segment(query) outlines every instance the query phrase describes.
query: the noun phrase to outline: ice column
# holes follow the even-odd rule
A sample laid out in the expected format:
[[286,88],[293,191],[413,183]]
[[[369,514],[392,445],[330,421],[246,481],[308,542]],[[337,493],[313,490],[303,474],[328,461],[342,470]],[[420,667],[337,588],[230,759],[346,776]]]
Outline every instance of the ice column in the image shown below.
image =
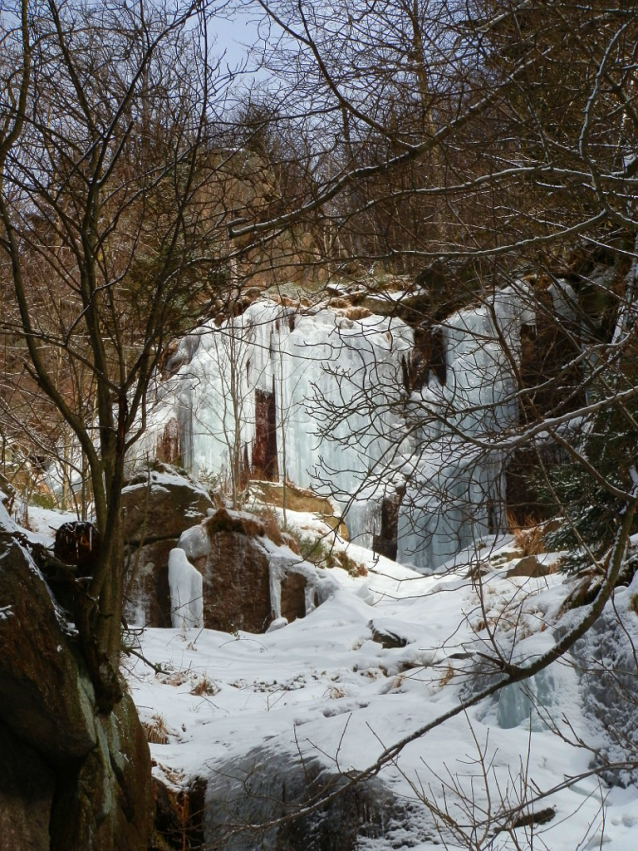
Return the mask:
[[482,303],[451,315],[441,326],[446,362],[445,383],[431,375],[428,385],[411,399],[411,416],[419,426],[409,471],[409,480],[399,517],[398,561],[420,568],[435,568],[481,537],[497,533],[503,527],[504,483],[504,459],[502,453],[489,447],[490,440],[517,424],[518,417],[515,370],[520,360],[520,329],[522,322],[533,324],[535,316],[529,307],[527,286],[521,283],[499,291]]

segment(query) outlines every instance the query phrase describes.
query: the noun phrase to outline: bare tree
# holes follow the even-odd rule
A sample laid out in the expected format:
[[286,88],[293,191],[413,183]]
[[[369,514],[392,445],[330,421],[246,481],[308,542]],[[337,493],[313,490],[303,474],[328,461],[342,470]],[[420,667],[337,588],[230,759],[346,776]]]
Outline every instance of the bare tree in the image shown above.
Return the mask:
[[[505,528],[501,508],[509,498],[520,517],[530,512],[536,521],[555,515],[587,570],[578,614],[549,650],[530,662],[516,658],[516,639],[504,646],[497,632],[488,630],[484,650],[475,661],[485,684],[447,712],[384,749],[371,766],[347,778],[349,787],[373,776],[397,758],[405,746],[503,688],[525,682],[574,649],[613,600],[615,586],[630,579],[635,568],[624,559],[636,525],[637,497],[635,340],[638,220],[636,216],[636,66],[638,37],[636,3],[488,2],[287,3],[260,2],[284,36],[268,60],[288,97],[306,105],[307,137],[317,164],[313,196],[265,220],[232,224],[234,238],[262,237],[317,216],[326,226],[329,265],[334,272],[340,258],[337,243],[365,269],[409,271],[421,286],[421,302],[408,314],[420,344],[419,363],[406,370],[406,394],[393,404],[406,421],[394,451],[370,472],[380,485],[400,471],[406,477],[401,513],[415,553],[436,545],[436,562]],[[337,434],[353,415],[352,406],[335,406],[323,399],[323,437]],[[357,397],[357,411],[378,416],[378,397]],[[322,792],[309,808],[322,806],[343,788]],[[469,847],[481,847],[481,837],[464,838]],[[511,816],[519,806],[502,803]],[[510,474],[518,471],[518,493]],[[361,286],[371,286],[360,270]]]
[[[103,542],[99,564],[81,601],[78,625],[82,650],[95,685],[99,707],[108,712],[121,693],[118,675],[123,572],[119,530],[120,499],[126,453],[145,427],[147,384],[169,339],[189,327],[188,314],[210,299],[219,262],[220,239],[203,190],[211,91],[217,72],[209,62],[204,3],[183,3],[170,10],[155,5],[118,3],[103,7],[51,2],[33,6],[25,1],[3,13],[3,37],[16,62],[5,66],[0,147],[2,247],[9,264],[17,312],[4,317],[6,330],[25,339],[31,375],[75,435],[87,464],[97,526]],[[61,357],[69,376],[83,372],[88,380],[60,382],[54,364]]]
[[[540,435],[559,448],[619,504],[634,504],[631,453],[608,475],[589,457],[585,435],[613,411],[630,427],[635,391],[628,366],[633,346],[637,224],[635,206],[635,9],[602,3],[581,9],[566,3],[435,3],[394,1],[380,4],[261,4],[286,36],[269,61],[273,72],[285,70],[298,97],[317,113],[322,106],[322,130],[312,138],[316,157],[332,164],[318,178],[314,199],[266,221],[235,226],[234,235],[263,234],[322,209],[343,236],[372,221],[369,214],[391,203],[390,225],[377,218],[368,246],[359,239],[347,243],[362,262],[409,263],[426,291],[410,318],[421,341],[421,375],[410,380],[409,428],[434,435],[440,427],[448,432],[448,455],[465,446],[477,470],[489,454],[500,461],[526,445],[538,457]],[[421,207],[416,219],[435,221],[435,230],[419,229],[400,211],[418,200],[433,205],[430,215]],[[479,384],[496,372],[500,382],[496,397],[481,397]],[[477,480],[482,502],[499,498]],[[335,431],[340,416],[337,412],[324,431]],[[501,521],[486,518],[486,531]],[[439,361],[442,340],[447,362]],[[624,468],[622,485],[616,473]]]
[[[104,711],[118,699],[122,567],[118,529],[125,454],[144,428],[146,389],[166,344],[210,298],[224,255],[257,257],[273,266],[278,238],[311,233],[325,250],[328,271],[341,271],[345,260],[418,276],[423,300],[410,316],[421,342],[421,365],[397,405],[406,418],[405,439],[419,441],[407,472],[404,516],[420,536],[433,533],[417,519],[429,492],[470,524],[487,534],[502,525],[488,504],[498,500],[506,460],[525,450],[598,576],[581,618],[542,657],[522,662],[489,635],[482,664],[487,684],[449,711],[385,749],[370,767],[347,780],[354,786],[397,758],[406,744],[507,686],[525,681],[568,652],[597,620],[619,581],[636,511],[635,407],[636,193],[636,4],[546,2],[542,0],[335,2],[260,2],[284,38],[266,60],[281,86],[271,114],[300,131],[298,147],[272,145],[259,115],[249,136],[257,149],[227,147],[211,130],[214,69],[208,63],[204,3],[186,3],[170,13],[153,5],[20,2],[4,17],[0,149],[2,243],[18,311],[5,327],[26,340],[32,376],[79,440],[88,465],[98,527],[106,544],[82,605],[79,626],[83,651]],[[575,504],[545,461],[545,447],[559,448],[585,482],[606,495],[609,519],[598,540],[588,539],[570,509]],[[49,356],[53,348],[90,377],[61,387]],[[459,468],[456,493],[427,466],[433,451]],[[238,191],[242,169],[253,172],[255,185],[275,176],[267,194]],[[348,421],[352,411],[333,408],[325,421],[326,435]],[[467,376],[498,388],[487,399]],[[301,179],[285,183],[287,159]],[[403,447],[398,445],[389,466],[394,474]],[[383,481],[388,468],[380,463],[371,474]],[[377,395],[367,399],[369,416],[376,415]],[[96,408],[85,404],[87,383]],[[367,401],[358,395],[361,416]]]

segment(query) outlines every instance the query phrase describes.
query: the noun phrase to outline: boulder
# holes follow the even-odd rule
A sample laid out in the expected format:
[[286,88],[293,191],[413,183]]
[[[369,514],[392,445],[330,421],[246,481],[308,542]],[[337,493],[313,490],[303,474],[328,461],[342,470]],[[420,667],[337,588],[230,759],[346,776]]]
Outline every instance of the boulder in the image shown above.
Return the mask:
[[95,722],[98,744],[81,763],[77,771],[60,773],[56,787],[55,803],[51,816],[51,851],[111,851],[116,848],[131,851],[146,851],[154,822],[154,797],[151,773],[151,760],[145,733],[130,695],[126,694],[110,715],[97,717]]
[[542,563],[533,555],[529,555],[520,559],[514,567],[509,570],[506,575],[508,578],[515,577],[520,577],[539,578],[550,574],[556,572],[556,564],[548,565]]
[[0,726],[0,848],[40,851],[111,851],[117,847],[129,851],[146,851],[153,821],[153,796],[149,749],[132,700],[127,694],[108,716],[98,714],[93,688],[76,644],[74,628],[67,621],[30,555],[14,537],[16,530],[6,514],[0,511]]
[[[428,834],[412,815],[410,804],[400,800],[378,779],[347,787],[348,777],[324,766],[317,758],[301,760],[299,755],[261,747],[218,767],[208,781],[205,816],[205,846],[222,851],[246,851],[249,847],[266,851],[352,851],[356,848],[378,847],[375,840],[382,842],[383,847],[404,848],[406,835],[414,845],[437,838],[434,829]],[[332,792],[343,787],[343,792],[318,808],[275,826],[268,824],[292,813],[321,794]]]
[[381,624],[372,620],[367,624],[372,633],[372,641],[380,644],[385,649],[403,648],[410,642],[407,636],[400,634],[399,630],[390,627],[386,624]]
[[205,518],[214,505],[208,493],[192,481],[166,465],[157,464],[156,469],[140,472],[122,492],[122,524],[128,568],[125,597],[125,616],[129,624],[141,627],[167,627],[171,625],[169,588],[168,583],[168,555],[175,546],[182,532]]
[[95,746],[97,739],[93,721],[92,687],[86,678],[81,676],[76,650],[63,631],[54,603],[45,582],[26,551],[7,534],[0,542],[2,557],[0,567],[0,721],[47,759],[53,762],[82,758]]
[[170,538],[166,540],[159,540],[129,551],[128,558],[128,574],[125,592],[125,617],[130,625],[157,627],[171,627],[171,610],[168,577],[168,560],[170,552],[176,545],[178,539]]
[[77,566],[79,574],[83,576],[92,576],[96,570],[99,560],[101,545],[99,532],[92,522],[81,521],[73,521],[64,523],[58,528],[55,536],[54,555],[57,559],[68,565]]
[[184,530],[206,517],[208,510],[214,508],[213,502],[206,491],[185,476],[164,465],[157,465],[157,469],[142,472],[132,479],[122,492],[122,531],[125,543],[132,545],[173,538],[177,539]]
[[0,723],[0,849],[46,849],[49,843],[49,823],[55,785],[53,773],[36,751],[17,737],[4,725]]
[[[180,538],[178,547],[184,551],[191,564],[203,575],[203,621],[207,628],[230,632],[240,629],[257,633],[265,631],[273,620],[284,617],[290,622],[302,616],[314,607],[320,581],[316,568],[303,560],[278,539],[277,543],[267,536],[265,523],[257,516],[242,512],[230,511],[222,508],[202,523],[186,531]],[[182,595],[177,603],[182,607],[185,602]],[[278,537],[275,531],[269,529],[272,535]]]

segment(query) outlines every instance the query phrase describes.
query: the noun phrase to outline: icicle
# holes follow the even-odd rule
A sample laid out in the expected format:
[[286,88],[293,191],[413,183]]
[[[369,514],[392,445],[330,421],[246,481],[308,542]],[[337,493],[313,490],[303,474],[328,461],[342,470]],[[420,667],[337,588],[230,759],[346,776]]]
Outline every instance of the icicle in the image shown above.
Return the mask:
[[183,549],[176,548],[171,550],[169,556],[168,573],[171,604],[171,620],[173,628],[187,628],[203,626],[203,576],[190,564]]

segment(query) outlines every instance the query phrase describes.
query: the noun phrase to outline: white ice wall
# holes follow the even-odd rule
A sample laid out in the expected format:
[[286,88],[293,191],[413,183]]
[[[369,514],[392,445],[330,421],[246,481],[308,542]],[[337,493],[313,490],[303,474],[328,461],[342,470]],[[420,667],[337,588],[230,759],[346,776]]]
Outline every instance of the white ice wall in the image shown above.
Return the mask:
[[397,319],[375,316],[353,321],[326,309],[302,312],[267,301],[257,301],[240,316],[217,327],[210,322],[184,341],[176,358],[183,363],[176,374],[160,387],[145,446],[150,455],[166,421],[175,416],[181,423],[186,465],[195,473],[223,477],[229,471],[231,451],[237,437],[250,460],[255,432],[255,390],[275,391],[279,473],[299,485],[331,492],[346,510],[350,535],[368,547],[379,528],[381,497],[407,480],[406,493],[399,518],[398,559],[419,568],[436,567],[480,536],[500,526],[503,491],[502,456],[473,446],[470,439],[486,437],[515,426],[518,415],[514,376],[520,357],[520,325],[534,323],[525,284],[503,289],[476,306],[453,314],[440,326],[446,362],[446,382],[442,385],[435,376],[408,400],[403,385],[402,363],[413,346],[413,330]]
[[489,444],[491,438],[517,425],[518,416],[515,378],[521,355],[520,330],[522,324],[534,324],[535,318],[527,285],[520,283],[497,292],[477,306],[454,313],[441,324],[446,364],[446,379],[443,385],[432,375],[429,384],[412,397],[412,417],[421,424],[413,444],[410,476],[399,517],[397,560],[421,568],[436,568],[467,546],[503,527],[504,485],[504,459],[501,453],[475,443]]
[[[217,327],[210,322],[184,341],[177,357],[183,362],[177,373],[159,387],[147,434],[137,452],[154,456],[156,442],[167,421],[176,416],[181,426],[186,466],[198,475],[227,477],[236,438],[251,459],[255,427],[255,390],[275,391],[279,474],[302,486],[331,492],[344,508],[352,501],[347,518],[351,536],[370,546],[379,511],[369,487],[363,491],[370,470],[380,466],[403,428],[402,405],[406,400],[402,382],[402,362],[413,346],[413,331],[400,320],[377,316],[352,321],[327,309],[302,312],[266,300],[252,304],[242,315]],[[335,413],[338,423],[326,420],[328,411]]]

